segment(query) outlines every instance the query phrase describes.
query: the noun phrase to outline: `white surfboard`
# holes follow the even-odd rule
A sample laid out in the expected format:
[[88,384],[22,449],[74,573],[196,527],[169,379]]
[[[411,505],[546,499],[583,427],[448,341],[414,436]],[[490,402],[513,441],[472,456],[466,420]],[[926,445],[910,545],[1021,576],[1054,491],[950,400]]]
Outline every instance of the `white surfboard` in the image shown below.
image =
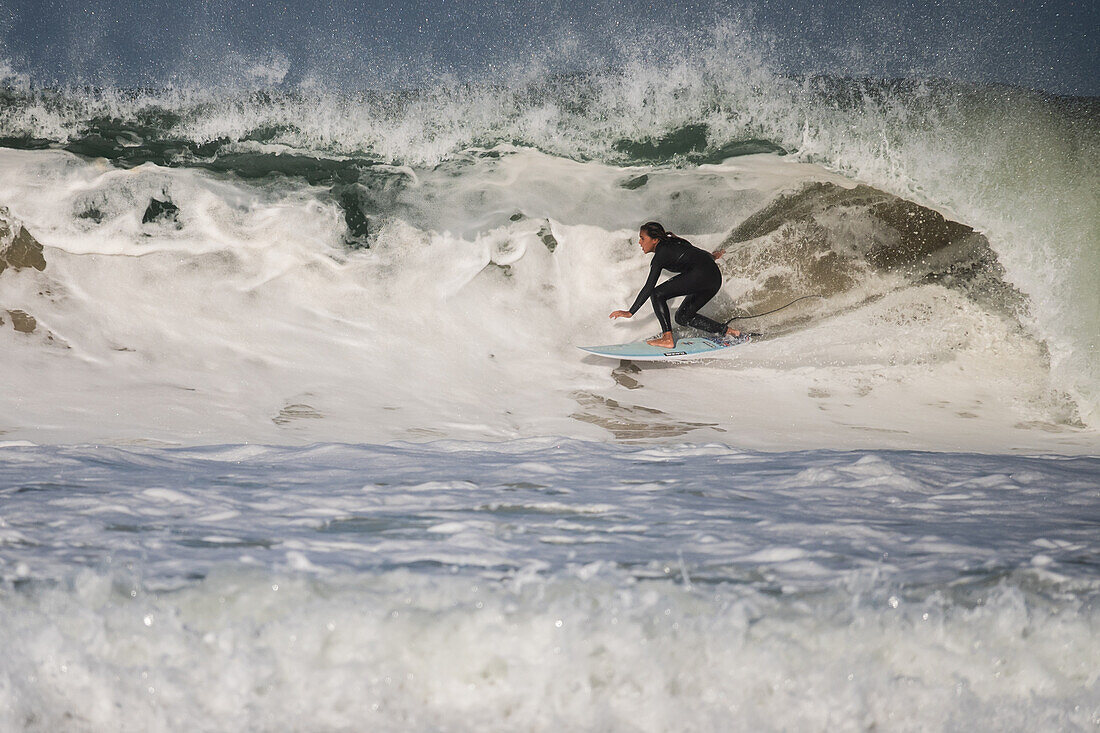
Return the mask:
[[692,337],[678,339],[672,349],[650,345],[643,341],[621,344],[594,346],[583,346],[577,347],[587,352],[609,358],[639,361],[672,361],[705,358],[729,347],[744,343],[750,339],[746,334],[739,337]]

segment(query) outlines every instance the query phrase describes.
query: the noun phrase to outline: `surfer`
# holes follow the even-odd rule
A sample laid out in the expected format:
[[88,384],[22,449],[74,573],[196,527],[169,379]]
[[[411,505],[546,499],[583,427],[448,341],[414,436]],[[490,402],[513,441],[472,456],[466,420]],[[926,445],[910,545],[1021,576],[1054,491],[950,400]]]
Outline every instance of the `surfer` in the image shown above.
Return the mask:
[[[611,319],[632,317],[648,297],[664,333],[660,336],[646,340],[649,345],[672,349],[675,345],[667,302],[671,297],[686,296],[675,313],[676,323],[712,333],[737,337],[741,335],[739,331],[699,314],[699,310],[717,294],[722,282],[722,275],[715,261],[724,254],[724,249],[709,253],[694,246],[686,240],[664,230],[663,226],[656,222],[647,222],[640,227],[639,244],[644,253],[653,255],[649,277],[630,310],[617,310],[610,314]],[[678,273],[658,286],[657,281],[664,269]]]

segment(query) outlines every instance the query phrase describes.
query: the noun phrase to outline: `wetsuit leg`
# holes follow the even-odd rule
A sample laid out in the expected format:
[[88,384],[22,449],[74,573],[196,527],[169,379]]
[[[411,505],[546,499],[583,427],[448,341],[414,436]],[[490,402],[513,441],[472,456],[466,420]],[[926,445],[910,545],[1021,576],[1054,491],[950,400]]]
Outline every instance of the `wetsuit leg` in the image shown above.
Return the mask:
[[693,293],[684,298],[675,315],[676,322],[681,325],[716,334],[725,334],[728,327],[696,312],[714,297],[718,290],[706,293]]
[[667,300],[674,297],[688,296],[677,311],[676,319],[679,324],[716,333],[724,333],[727,327],[696,313],[699,309],[713,298],[721,287],[721,275],[717,267],[693,269],[675,276],[656,287],[651,295],[651,302],[663,332],[668,332],[672,330]]

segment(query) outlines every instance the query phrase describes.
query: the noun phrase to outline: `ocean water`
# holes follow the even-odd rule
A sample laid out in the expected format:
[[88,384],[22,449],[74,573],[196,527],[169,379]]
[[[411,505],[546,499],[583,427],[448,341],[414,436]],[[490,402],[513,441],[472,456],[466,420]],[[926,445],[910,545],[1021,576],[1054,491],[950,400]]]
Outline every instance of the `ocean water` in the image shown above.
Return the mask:
[[[357,89],[284,83],[286,68],[222,86],[193,79],[150,89],[48,86],[0,63],[0,538],[0,728],[7,730],[1092,730],[1100,725],[1100,359],[1100,120],[1096,100],[939,79],[890,80],[780,74],[727,24],[682,58],[654,63],[643,56],[573,74],[524,65],[494,78]],[[724,288],[705,311],[760,335],[712,360],[674,365],[620,363],[582,354],[576,346],[645,338],[658,328],[647,307],[629,322],[606,317],[631,302],[649,267],[635,240],[639,223],[652,219],[705,248],[723,247]]]
[[510,442],[195,448],[5,447],[3,470],[3,667],[0,723],[12,730],[458,730],[501,729],[746,730],[931,730],[1091,730],[1100,720],[1097,458],[1015,457],[897,451],[760,453],[716,444],[622,445],[572,440],[530,439]]

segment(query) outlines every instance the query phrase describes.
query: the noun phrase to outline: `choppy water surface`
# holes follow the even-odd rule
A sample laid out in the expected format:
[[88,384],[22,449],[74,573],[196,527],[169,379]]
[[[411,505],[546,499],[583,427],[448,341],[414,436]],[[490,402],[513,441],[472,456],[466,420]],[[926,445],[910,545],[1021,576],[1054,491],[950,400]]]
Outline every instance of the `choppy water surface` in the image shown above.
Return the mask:
[[140,449],[13,447],[3,448],[3,551],[4,721],[11,728],[227,729],[445,729],[590,727],[649,730],[718,729],[1089,729],[1100,721],[1098,639],[1100,459],[880,452],[753,453],[716,445],[619,446],[575,441],[534,440],[497,444]]

